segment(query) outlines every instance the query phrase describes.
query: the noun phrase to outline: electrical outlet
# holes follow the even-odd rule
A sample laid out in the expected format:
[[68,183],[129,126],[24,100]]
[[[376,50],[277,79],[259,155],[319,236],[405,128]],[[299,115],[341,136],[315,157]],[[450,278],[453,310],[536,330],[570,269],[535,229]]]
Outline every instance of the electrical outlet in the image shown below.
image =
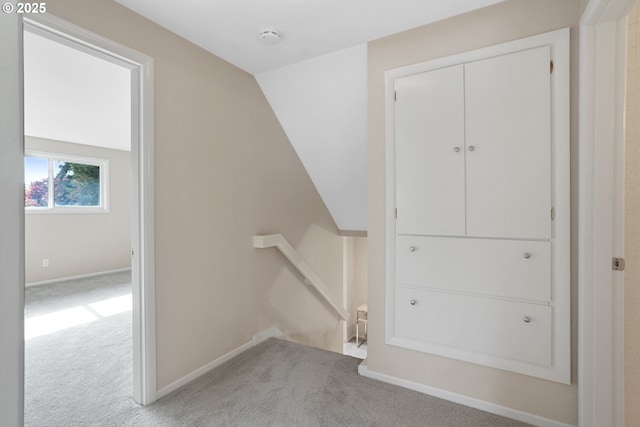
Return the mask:
[[42,259],[42,267],[49,267],[49,259]]

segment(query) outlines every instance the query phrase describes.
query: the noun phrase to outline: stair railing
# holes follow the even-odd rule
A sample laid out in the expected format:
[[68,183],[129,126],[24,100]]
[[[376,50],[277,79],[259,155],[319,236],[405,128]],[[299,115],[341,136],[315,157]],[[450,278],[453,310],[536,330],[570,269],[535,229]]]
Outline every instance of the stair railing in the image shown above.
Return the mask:
[[344,320],[349,319],[349,313],[338,301],[317,274],[311,267],[281,234],[273,234],[271,235],[259,235],[253,236],[253,244],[254,248],[262,248],[277,247],[280,251],[303,276],[307,285],[313,287],[340,316]]

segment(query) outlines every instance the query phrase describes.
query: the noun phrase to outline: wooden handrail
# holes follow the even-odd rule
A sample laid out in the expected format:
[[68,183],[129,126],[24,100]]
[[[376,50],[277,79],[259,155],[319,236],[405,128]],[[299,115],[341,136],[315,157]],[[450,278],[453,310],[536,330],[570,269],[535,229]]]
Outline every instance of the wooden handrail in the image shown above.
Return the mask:
[[281,252],[296,268],[303,276],[306,284],[313,287],[340,316],[344,320],[348,320],[349,314],[347,310],[341,306],[328,288],[311,267],[281,234],[273,234],[271,235],[261,235],[253,236],[253,244],[254,248],[262,248],[277,247]]

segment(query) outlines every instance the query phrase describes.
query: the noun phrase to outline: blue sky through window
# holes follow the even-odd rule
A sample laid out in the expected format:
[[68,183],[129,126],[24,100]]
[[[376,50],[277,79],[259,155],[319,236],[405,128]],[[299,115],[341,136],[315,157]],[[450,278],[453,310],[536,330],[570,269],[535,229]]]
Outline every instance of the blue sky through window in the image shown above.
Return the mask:
[[46,159],[30,157],[25,157],[25,185],[35,181],[48,178],[48,160]]

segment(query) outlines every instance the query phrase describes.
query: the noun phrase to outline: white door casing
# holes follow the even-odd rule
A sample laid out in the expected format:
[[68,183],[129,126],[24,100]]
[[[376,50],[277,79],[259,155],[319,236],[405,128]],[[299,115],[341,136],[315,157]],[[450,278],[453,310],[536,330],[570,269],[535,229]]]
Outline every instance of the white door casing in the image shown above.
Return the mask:
[[23,101],[22,42],[22,22],[19,15],[10,13],[0,13],[0,379],[0,422],[6,427],[20,427],[23,423],[24,365],[24,159]]
[[623,188],[624,98],[626,55],[626,16],[636,0],[591,0],[584,11],[580,24],[579,176],[579,199],[578,318],[579,341],[578,349],[579,425],[585,427],[609,426],[618,427],[624,425],[623,404],[623,273],[611,271],[611,259],[623,254]]
[[140,404],[146,405],[156,401],[156,353],[155,308],[154,190],[153,77],[153,62],[152,58],[49,14],[37,14],[24,18],[25,30],[32,31],[56,41],[127,68],[131,71],[131,198],[131,229],[132,256],[131,260],[133,305],[133,399]]

